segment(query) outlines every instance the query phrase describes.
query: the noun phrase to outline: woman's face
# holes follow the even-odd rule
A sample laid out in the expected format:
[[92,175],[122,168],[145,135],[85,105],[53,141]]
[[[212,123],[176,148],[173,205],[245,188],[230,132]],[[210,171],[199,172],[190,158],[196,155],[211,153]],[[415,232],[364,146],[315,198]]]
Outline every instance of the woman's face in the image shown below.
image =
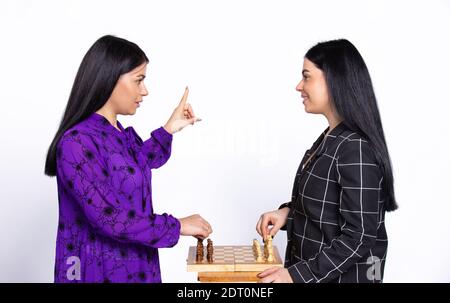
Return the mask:
[[131,115],[135,114],[137,109],[142,101],[144,96],[149,95],[143,80],[146,76],[147,62],[126,73],[121,75],[108,101],[111,107],[116,114],[127,115]]
[[328,90],[324,74],[320,69],[315,66],[313,62],[305,58],[304,60],[302,74],[303,77],[299,84],[297,85],[296,90],[300,92],[303,99],[303,103],[305,107],[305,111],[308,113],[323,114],[327,116],[331,111],[330,99],[328,94]]

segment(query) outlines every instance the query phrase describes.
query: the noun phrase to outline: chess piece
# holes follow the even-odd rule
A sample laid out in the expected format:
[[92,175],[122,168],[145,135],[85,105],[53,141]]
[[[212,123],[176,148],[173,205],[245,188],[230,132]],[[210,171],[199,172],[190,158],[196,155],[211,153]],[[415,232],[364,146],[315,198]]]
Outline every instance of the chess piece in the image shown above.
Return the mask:
[[198,262],[202,262],[203,260],[204,254],[204,250],[203,241],[204,240],[198,239],[197,244],[196,257],[196,261]]
[[257,239],[253,239],[253,244],[252,246],[254,254],[256,255],[258,249],[259,243]]
[[268,235],[264,242],[265,244],[264,251],[267,263],[268,262],[273,262],[274,260],[273,251],[272,240],[272,236]]
[[256,262],[263,262],[263,260],[261,248],[259,243],[258,240],[254,239],[253,242],[253,249],[254,255],[256,258]]
[[207,239],[207,260],[209,263],[213,262],[213,251],[214,253],[213,243],[211,239]]

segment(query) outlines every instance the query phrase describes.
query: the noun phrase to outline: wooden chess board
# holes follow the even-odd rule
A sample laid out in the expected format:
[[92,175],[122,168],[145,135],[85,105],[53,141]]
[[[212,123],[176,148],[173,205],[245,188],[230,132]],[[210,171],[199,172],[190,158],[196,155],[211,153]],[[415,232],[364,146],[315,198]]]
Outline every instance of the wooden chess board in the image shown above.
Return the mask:
[[236,246],[214,246],[213,262],[208,262],[206,258],[206,246],[204,249],[204,259],[200,262],[196,262],[196,247],[194,246],[189,247],[189,251],[187,261],[187,271],[190,272],[261,272],[268,268],[276,266],[277,267],[283,267],[283,262],[279,254],[277,247],[273,245],[274,262],[269,262],[265,261],[257,262],[253,252],[253,248],[250,244],[246,246],[242,245],[238,245]]

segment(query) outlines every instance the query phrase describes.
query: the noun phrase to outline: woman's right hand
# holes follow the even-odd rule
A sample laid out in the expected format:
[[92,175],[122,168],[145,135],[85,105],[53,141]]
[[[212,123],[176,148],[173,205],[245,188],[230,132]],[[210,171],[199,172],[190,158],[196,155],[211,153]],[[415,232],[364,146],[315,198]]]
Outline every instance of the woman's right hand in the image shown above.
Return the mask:
[[196,122],[201,121],[201,119],[195,116],[191,104],[187,103],[187,99],[189,91],[188,87],[186,87],[184,94],[179,104],[175,109],[166,124],[164,125],[164,129],[171,134],[173,134],[181,130],[190,124],[192,125]]
[[285,207],[280,209],[262,214],[260,218],[257,223],[256,228],[257,232],[265,239],[266,239],[268,235],[274,236],[279,230],[282,227],[286,224],[288,215],[290,210],[291,209],[287,207]]
[[193,236],[197,238],[203,239],[207,238],[212,233],[212,229],[210,224],[198,214],[196,214],[183,218],[179,219],[181,227],[180,228],[180,234],[184,236]]

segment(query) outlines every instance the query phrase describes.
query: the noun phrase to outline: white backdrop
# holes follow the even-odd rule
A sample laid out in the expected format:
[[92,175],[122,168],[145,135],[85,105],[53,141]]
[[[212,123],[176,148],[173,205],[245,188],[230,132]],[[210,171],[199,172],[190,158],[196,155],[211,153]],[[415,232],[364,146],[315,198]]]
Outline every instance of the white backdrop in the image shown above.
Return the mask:
[[[299,82],[304,52],[318,41],[343,37],[352,41],[363,55],[370,70],[377,96],[395,172],[397,199],[401,209],[387,215],[386,222],[390,242],[384,282],[450,282],[450,199],[447,192],[450,168],[448,153],[449,121],[450,1],[218,1],[202,0],[180,1],[33,1],[1,0],[0,5],[0,111],[1,149],[0,170],[0,282],[52,282],[58,209],[56,180],[43,175],[46,151],[59,123],[78,67],[85,52],[96,39],[105,34],[112,34],[137,42],[150,58],[146,83],[150,93],[135,116],[118,116],[124,126],[133,125],[143,139],[165,122],[178,102],[186,85],[190,87],[189,101],[203,121],[175,135],[172,156],[167,164],[154,172],[153,182],[155,211],[168,212],[180,217],[200,212],[214,227],[212,238],[215,244],[249,244],[256,236],[255,225],[260,213],[276,208],[290,197],[295,172],[304,152],[328,125],[324,117],[305,114],[295,86]],[[195,282],[195,274],[186,272],[185,263],[188,245],[195,245],[194,238],[182,238],[174,248],[160,250],[162,275],[164,282]],[[274,241],[284,254],[286,235],[281,233]]]

